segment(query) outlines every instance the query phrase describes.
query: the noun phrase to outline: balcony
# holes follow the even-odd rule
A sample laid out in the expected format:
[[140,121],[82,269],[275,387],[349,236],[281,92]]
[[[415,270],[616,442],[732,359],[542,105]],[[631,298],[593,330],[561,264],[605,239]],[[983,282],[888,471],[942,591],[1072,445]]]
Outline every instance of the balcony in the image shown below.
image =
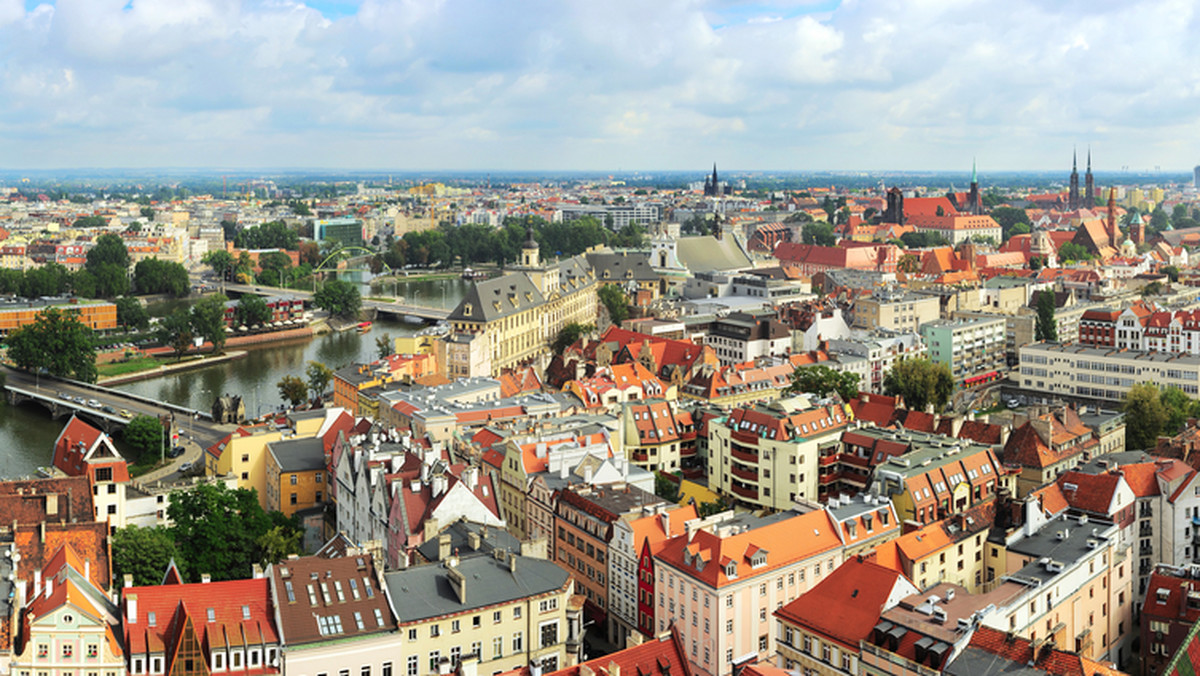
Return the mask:
[[735,494],[744,498],[754,500],[758,500],[758,492],[756,489],[749,487],[745,487],[735,484],[731,485],[731,491]]
[[842,454],[839,459],[842,463],[866,469],[870,467],[870,459],[851,454]]
[[827,467],[835,465],[838,461],[838,457],[836,455],[820,456],[818,462],[819,467]]
[[749,444],[756,445],[758,444],[759,437],[756,433],[740,430],[731,430],[731,437],[736,441]]
[[757,454],[743,452],[735,449],[731,449],[731,454],[733,458],[742,462],[757,466],[759,460]]
[[757,482],[758,480],[758,474],[757,470],[750,470],[744,469],[734,464],[731,468],[731,473],[738,478],[748,481]]

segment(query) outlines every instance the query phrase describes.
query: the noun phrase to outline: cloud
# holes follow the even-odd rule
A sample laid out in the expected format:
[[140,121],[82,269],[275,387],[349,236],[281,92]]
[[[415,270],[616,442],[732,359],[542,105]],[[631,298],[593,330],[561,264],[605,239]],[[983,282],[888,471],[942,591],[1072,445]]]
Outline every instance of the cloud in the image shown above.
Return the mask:
[[0,162],[10,167],[87,166],[314,166],[393,169],[701,169],[715,159],[730,169],[963,169],[976,156],[982,169],[1064,168],[1072,146],[1092,145],[1098,167],[1192,166],[1196,159],[1188,143],[1200,125],[1199,56],[1187,47],[1198,37],[1195,9],[1183,0],[1085,2],[890,0],[823,2],[684,0],[532,0],[518,4],[479,0],[323,0],[65,0],[34,6],[21,0],[0,0]]

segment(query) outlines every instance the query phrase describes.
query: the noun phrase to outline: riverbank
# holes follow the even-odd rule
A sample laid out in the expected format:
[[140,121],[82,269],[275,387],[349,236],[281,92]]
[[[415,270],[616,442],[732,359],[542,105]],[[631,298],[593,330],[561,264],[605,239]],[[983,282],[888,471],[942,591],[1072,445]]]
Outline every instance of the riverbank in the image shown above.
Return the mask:
[[[116,385],[148,379],[181,371],[243,358],[248,354],[243,351],[234,351],[216,355],[203,355],[207,351],[213,350],[211,343],[206,342],[199,347],[185,353],[185,361],[166,363],[145,362],[145,368],[117,375],[99,378],[96,384],[105,385]],[[248,335],[236,335],[228,337],[225,344],[226,348],[244,347],[269,343],[284,343],[294,341],[307,340],[329,330],[322,319],[313,325],[299,328]],[[164,358],[174,352],[171,348],[162,347],[145,350],[144,354],[156,358]]]
[[97,385],[106,386],[117,385],[149,379],[201,367],[245,358],[248,353],[244,351],[235,351],[212,355],[171,363],[136,372],[97,380]]

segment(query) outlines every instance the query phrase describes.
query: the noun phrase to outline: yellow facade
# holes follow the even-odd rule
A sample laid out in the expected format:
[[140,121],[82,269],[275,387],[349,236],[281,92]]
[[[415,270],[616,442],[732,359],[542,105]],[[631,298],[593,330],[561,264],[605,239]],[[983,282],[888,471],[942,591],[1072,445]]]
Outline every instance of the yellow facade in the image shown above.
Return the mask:
[[210,476],[233,476],[238,488],[256,489],[260,505],[267,509],[267,457],[269,453],[266,444],[281,440],[282,436],[280,432],[259,427],[239,429],[249,432],[249,436],[241,436],[236,431],[222,449],[219,445],[208,450],[205,455],[206,473]]
[[324,470],[313,470],[297,472],[282,472],[272,456],[267,453],[267,490],[265,511],[279,511],[289,517],[297,511],[323,504],[328,498],[329,474]]

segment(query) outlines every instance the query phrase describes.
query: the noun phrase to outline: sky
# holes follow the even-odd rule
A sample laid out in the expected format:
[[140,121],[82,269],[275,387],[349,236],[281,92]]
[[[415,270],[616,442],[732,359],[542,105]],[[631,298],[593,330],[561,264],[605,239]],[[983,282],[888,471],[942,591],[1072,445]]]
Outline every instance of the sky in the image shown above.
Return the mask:
[[54,0],[0,0],[0,168],[309,168],[375,170],[704,170],[714,162],[729,171],[966,170],[977,160],[981,178],[991,171],[1069,170],[1072,152],[1079,151],[1081,171],[1089,146],[1097,172],[1189,169],[1200,162],[1200,23],[1191,0],[729,0]]

